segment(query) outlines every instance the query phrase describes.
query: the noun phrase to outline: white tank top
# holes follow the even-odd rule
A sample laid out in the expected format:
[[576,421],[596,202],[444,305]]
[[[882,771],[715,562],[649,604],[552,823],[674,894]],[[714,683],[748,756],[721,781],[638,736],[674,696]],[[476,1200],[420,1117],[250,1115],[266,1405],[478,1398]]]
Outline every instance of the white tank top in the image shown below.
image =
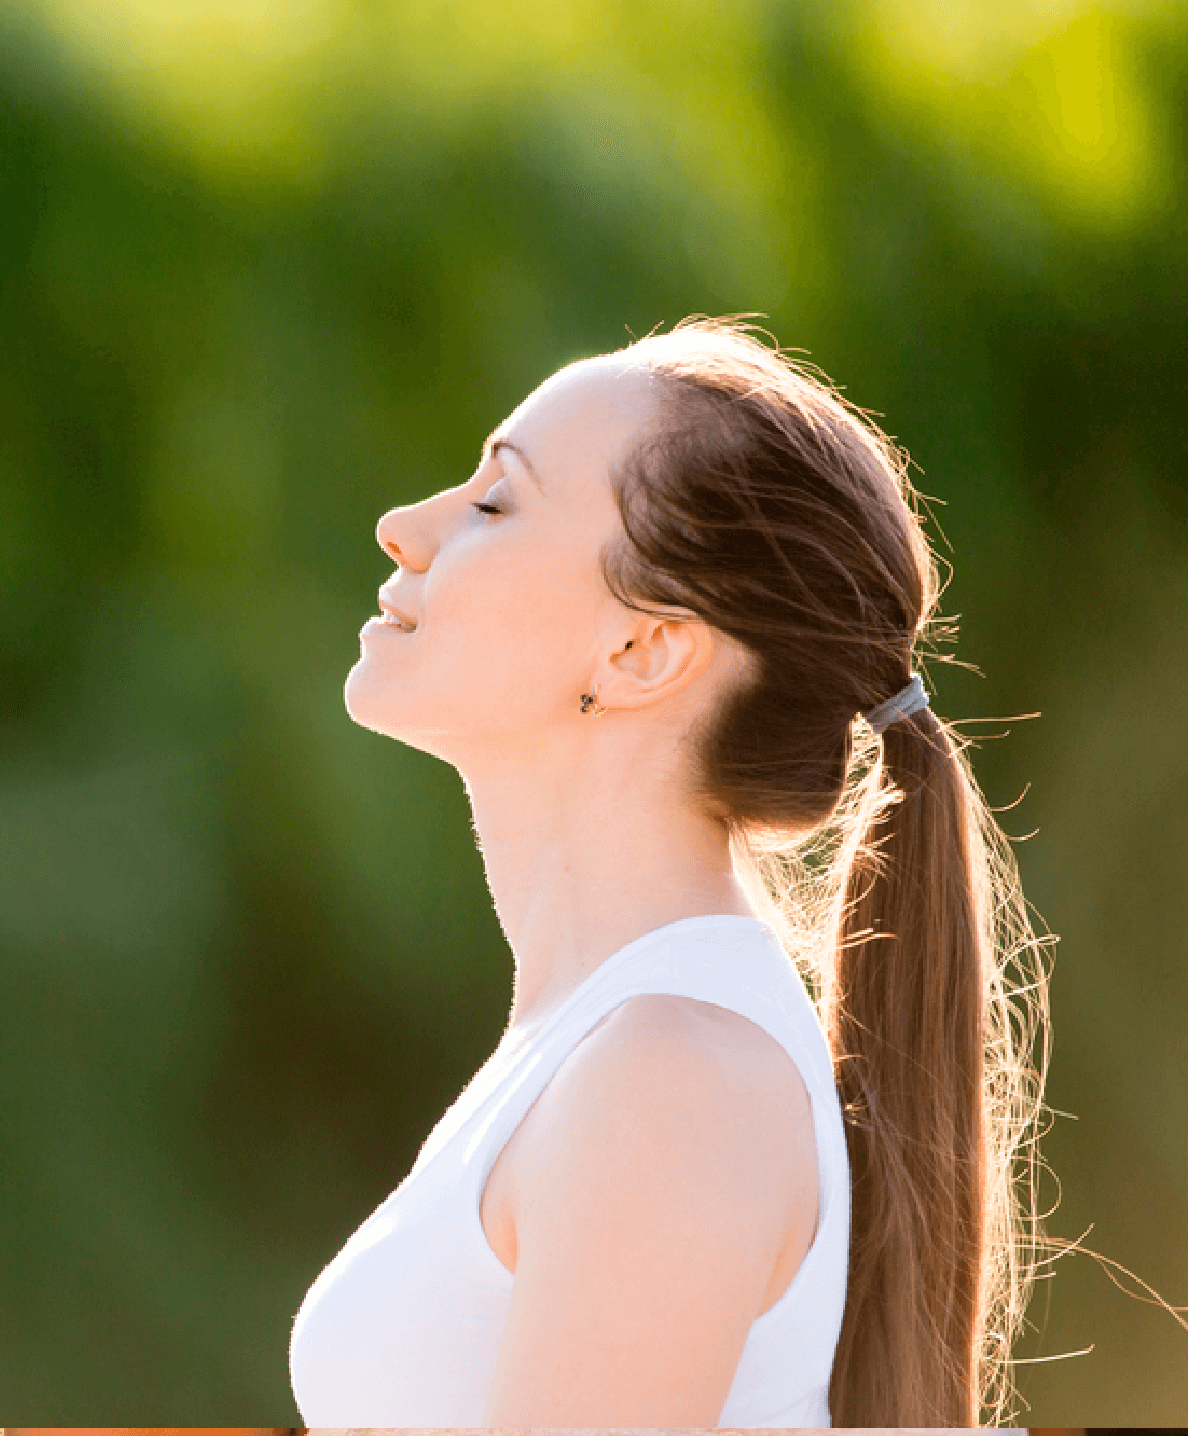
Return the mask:
[[850,1178],[841,1112],[825,1038],[803,981],[768,923],[747,915],[706,915],[677,920],[627,944],[596,969],[528,1036],[513,1028],[428,1136],[409,1175],[352,1236],[311,1287],[294,1322],[290,1350],[291,1384],[306,1427],[482,1427],[515,1279],[486,1242],[479,1205],[488,1175],[503,1147],[567,1056],[604,1017],[632,996],[657,993],[689,996],[745,1015],[781,1043],[795,1063],[811,1096],[819,1175],[818,1226],[805,1260],[780,1299],[753,1322],[718,1424],[725,1427],[828,1427],[828,1384],[844,1306],[849,1245]]

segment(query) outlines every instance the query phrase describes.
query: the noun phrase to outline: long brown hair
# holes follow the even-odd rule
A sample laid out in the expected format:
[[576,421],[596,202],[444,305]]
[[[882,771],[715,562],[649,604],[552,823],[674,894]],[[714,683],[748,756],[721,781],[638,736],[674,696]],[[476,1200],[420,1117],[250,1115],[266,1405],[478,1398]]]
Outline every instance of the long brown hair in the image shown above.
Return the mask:
[[853,1215],[846,1304],[829,1394],[835,1424],[873,1427],[994,1425],[1011,1417],[1010,1351],[1033,1277],[1039,1230],[1035,1207],[1035,1148],[1048,1048],[1046,974],[1008,845],[977,789],[961,738],[928,708],[877,736],[855,717],[904,688],[937,632],[938,567],[923,530],[904,455],[820,377],[759,340],[742,321],[697,319],[635,343],[624,356],[646,368],[657,395],[657,418],[611,478],[625,534],[603,553],[603,575],[614,596],[638,611],[684,608],[742,646],[744,674],[689,736],[689,778],[697,801],[726,826],[737,875],[809,980],[829,1040],[845,1117],[852,1175]]

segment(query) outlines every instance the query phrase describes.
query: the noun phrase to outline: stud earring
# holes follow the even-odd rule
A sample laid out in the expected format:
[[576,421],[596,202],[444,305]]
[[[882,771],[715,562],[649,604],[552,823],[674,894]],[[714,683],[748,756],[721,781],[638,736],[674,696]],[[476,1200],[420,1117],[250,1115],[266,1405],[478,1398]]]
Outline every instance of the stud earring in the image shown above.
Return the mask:
[[598,685],[595,685],[591,693],[581,695],[581,713],[593,712],[596,717],[607,711],[597,700]]

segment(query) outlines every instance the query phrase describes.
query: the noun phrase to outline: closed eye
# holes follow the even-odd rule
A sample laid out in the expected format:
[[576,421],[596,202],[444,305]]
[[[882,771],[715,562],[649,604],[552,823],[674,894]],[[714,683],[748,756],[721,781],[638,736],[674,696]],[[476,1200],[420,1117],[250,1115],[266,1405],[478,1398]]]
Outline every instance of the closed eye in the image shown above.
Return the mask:
[[484,502],[473,502],[471,507],[485,514],[499,515],[502,511],[494,506]]

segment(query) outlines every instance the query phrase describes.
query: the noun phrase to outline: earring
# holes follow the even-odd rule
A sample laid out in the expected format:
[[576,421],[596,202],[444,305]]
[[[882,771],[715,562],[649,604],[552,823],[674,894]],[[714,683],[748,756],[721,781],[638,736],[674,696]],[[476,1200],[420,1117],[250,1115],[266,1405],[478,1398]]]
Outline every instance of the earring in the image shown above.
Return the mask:
[[581,695],[581,713],[593,712],[594,716],[599,716],[607,711],[601,704],[597,703],[596,697],[598,690],[597,684],[590,693]]
[[[599,716],[607,711],[602,705],[597,703],[596,698],[599,685],[595,685],[590,693],[581,695],[581,713],[593,712],[594,716]],[[625,649],[633,646],[634,640],[630,640],[624,645]]]

